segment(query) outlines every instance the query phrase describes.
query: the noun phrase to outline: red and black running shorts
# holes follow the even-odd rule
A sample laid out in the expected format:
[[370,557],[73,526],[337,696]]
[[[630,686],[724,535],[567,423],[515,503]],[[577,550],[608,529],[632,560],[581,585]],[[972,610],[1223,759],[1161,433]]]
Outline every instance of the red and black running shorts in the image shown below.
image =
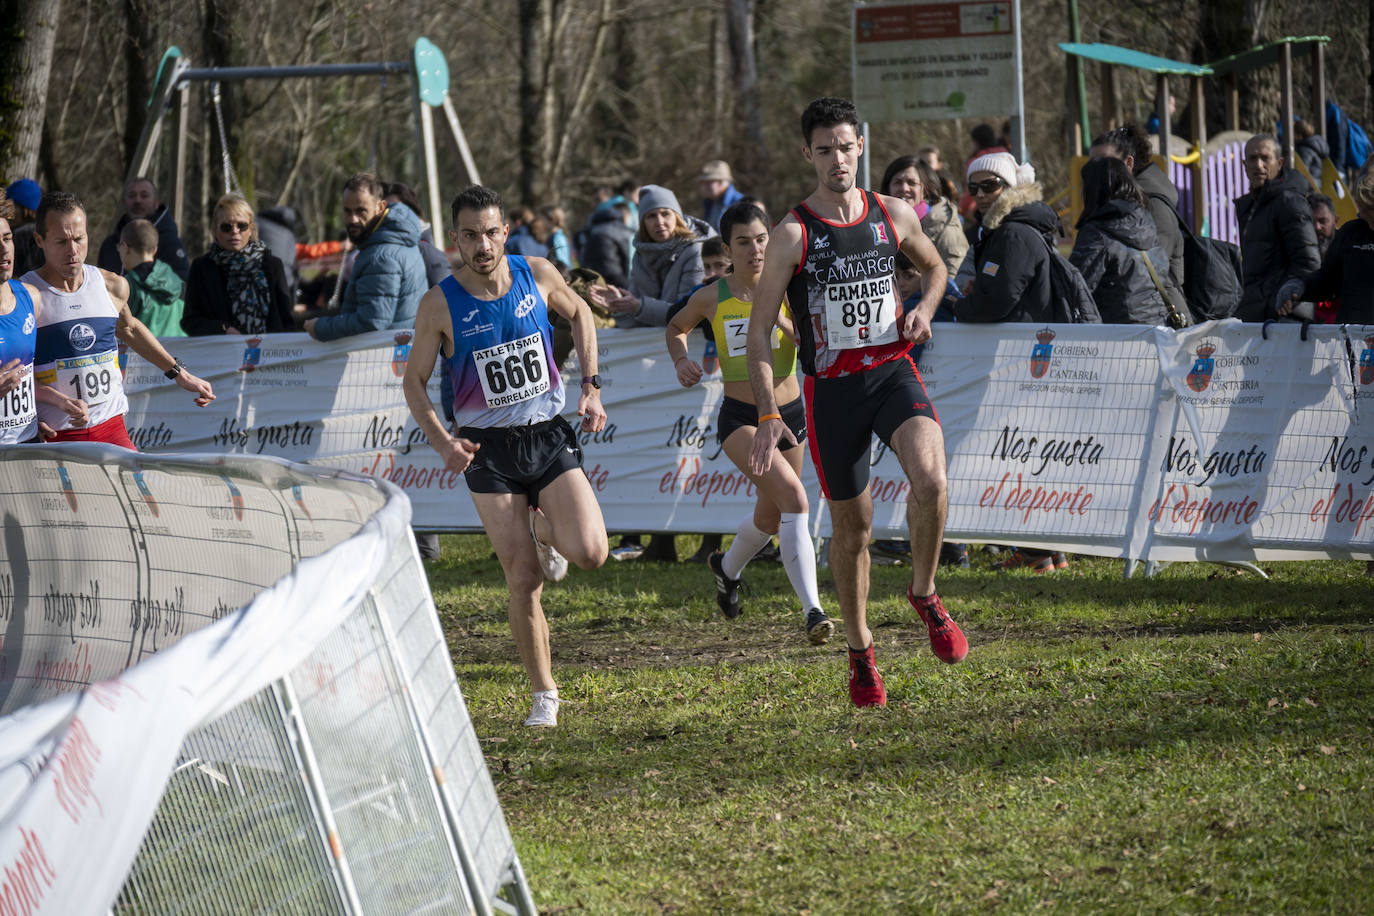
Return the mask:
[[870,480],[871,440],[875,433],[889,447],[891,437],[902,424],[913,417],[923,416],[939,422],[915,364],[908,354],[884,363],[868,371],[835,378],[806,377],[804,382],[810,449],[824,497],[833,500],[853,499],[866,491]]
[[108,443],[135,451],[139,451],[128,434],[122,413],[94,426],[59,430],[49,442],[66,442],[89,441]]
[[475,493],[509,493],[527,495],[530,506],[537,507],[539,492],[564,473],[582,467],[583,453],[575,431],[562,416],[526,426],[498,427],[460,427],[458,435],[481,445],[464,474],[469,491]]

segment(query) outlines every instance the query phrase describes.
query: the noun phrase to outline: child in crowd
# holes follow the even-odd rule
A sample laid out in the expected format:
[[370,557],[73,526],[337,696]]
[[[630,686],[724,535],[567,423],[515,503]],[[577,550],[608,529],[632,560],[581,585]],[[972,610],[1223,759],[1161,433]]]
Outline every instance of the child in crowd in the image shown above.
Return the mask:
[[181,322],[183,311],[183,281],[166,262],[155,259],[159,239],[157,230],[149,220],[136,219],[128,222],[121,231],[117,248],[130,288],[128,305],[133,316],[141,321],[157,337],[185,337]]

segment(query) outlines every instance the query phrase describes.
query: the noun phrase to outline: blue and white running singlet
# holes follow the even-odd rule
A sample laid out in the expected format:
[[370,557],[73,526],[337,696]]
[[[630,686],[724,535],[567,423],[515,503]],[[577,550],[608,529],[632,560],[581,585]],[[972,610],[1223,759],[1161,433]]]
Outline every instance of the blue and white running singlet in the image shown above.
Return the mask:
[[[38,383],[51,385],[70,397],[85,401],[89,408],[89,428],[127,412],[128,405],[118,360],[118,342],[115,334],[119,313],[108,293],[100,268],[83,264],[83,285],[73,293],[59,290],[47,283],[33,270],[22,279],[38,288],[43,297],[43,313],[39,319],[35,361],[35,376]],[[59,432],[72,427],[71,417],[57,405],[40,404],[38,418]]]
[[509,292],[494,300],[474,298],[450,275],[439,284],[449,307],[455,350],[447,360],[454,391],[454,413],[459,426],[492,427],[524,426],[551,419],[561,413],[566,399],[553,356],[553,334],[546,305],[524,256],[506,255],[513,279]]
[[0,446],[31,440],[37,433],[37,404],[35,395],[33,368],[36,337],[36,318],[31,297],[20,281],[11,279],[7,284],[17,300],[12,312],[0,316],[0,365],[7,364],[16,358],[20,360],[21,381],[18,387],[0,397]]

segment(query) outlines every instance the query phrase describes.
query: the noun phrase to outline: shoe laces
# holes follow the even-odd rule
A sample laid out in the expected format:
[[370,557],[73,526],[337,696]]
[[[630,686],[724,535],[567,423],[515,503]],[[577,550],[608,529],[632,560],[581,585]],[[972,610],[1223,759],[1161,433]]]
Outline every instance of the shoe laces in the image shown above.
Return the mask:
[[928,599],[916,599],[920,603],[917,608],[922,614],[931,629],[936,632],[942,632],[949,629],[952,622],[947,612],[943,607],[937,596],[932,596]]

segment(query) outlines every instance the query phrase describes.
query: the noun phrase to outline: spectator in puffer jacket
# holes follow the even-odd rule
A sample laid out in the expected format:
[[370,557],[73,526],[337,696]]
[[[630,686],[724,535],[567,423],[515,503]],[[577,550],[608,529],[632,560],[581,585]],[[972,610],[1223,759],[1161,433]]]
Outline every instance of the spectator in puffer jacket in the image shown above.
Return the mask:
[[1245,145],[1245,169],[1252,189],[1234,202],[1242,240],[1240,244],[1243,266],[1243,294],[1235,316],[1244,321],[1262,321],[1272,316],[1278,290],[1289,280],[1316,272],[1320,265],[1317,242],[1306,197],[1311,187],[1306,179],[1293,169],[1286,167],[1278,143],[1272,136],[1257,133]]
[[424,260],[418,248],[421,230],[418,217],[404,204],[386,205],[381,180],[368,173],[357,173],[345,185],[343,200],[346,233],[358,250],[338,314],[312,318],[305,323],[305,331],[318,340],[327,341],[378,330],[412,327],[420,299],[428,289]]
[[973,197],[981,223],[973,249],[961,275],[963,298],[954,301],[955,318],[962,322],[1054,322],[1048,257],[1061,225],[1055,212],[1042,201],[1042,189],[1030,164],[1017,164],[1011,153],[997,152],[974,158],[967,168],[967,189]]
[[1092,158],[1109,157],[1121,159],[1127,166],[1145,196],[1147,210],[1154,223],[1157,236],[1169,259],[1169,275],[1173,285],[1181,290],[1184,285],[1184,246],[1182,233],[1177,215],[1178,189],[1160,167],[1152,161],[1151,139],[1138,124],[1128,123],[1095,139],[1089,153]]
[[1117,158],[1090,159],[1082,168],[1084,206],[1070,262],[1083,274],[1104,323],[1135,323],[1167,327],[1170,311],[1144,260],[1148,257],[1156,275],[1179,315],[1185,306],[1170,281],[1168,256],[1158,241],[1153,222],[1145,208],[1145,198],[1124,162]]
[[1352,197],[1357,207],[1358,218],[1341,224],[1319,269],[1286,282],[1276,297],[1277,315],[1286,317],[1299,302],[1337,302],[1334,322],[1354,324],[1374,324],[1374,168],[1366,167],[1356,179],[1352,188]]

